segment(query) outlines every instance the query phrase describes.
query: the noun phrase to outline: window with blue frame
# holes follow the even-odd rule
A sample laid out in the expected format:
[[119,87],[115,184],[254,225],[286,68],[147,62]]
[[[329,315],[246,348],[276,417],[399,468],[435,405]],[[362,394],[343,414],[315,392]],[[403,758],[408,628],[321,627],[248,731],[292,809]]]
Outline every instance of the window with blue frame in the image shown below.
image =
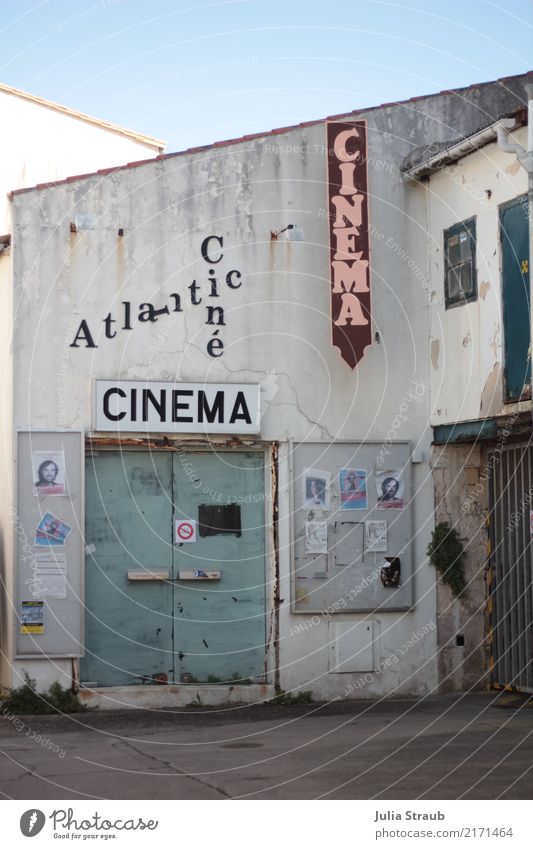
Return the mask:
[[445,288],[445,309],[477,300],[476,254],[475,247],[476,238],[475,217],[452,226],[444,231]]

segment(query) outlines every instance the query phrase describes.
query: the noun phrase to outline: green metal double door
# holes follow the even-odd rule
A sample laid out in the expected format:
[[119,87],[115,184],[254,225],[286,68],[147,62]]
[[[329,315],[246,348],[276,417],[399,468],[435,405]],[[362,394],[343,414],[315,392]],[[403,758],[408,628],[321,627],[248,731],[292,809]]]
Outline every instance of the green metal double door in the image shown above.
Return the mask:
[[[85,655],[80,664],[80,678],[102,687],[164,681],[170,683],[219,682],[245,680],[265,674],[265,519],[264,454],[260,452],[185,453],[179,452],[96,451],[86,459]],[[176,522],[188,522],[180,528],[184,540],[176,539]]]

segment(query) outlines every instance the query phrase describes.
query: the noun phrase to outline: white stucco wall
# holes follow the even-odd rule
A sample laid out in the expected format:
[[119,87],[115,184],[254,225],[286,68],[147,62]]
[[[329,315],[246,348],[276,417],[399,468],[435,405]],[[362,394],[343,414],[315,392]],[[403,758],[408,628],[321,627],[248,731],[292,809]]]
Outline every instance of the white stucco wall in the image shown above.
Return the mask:
[[[431,265],[431,374],[432,424],[436,425],[470,420],[530,408],[530,402],[522,402],[518,405],[505,405],[503,397],[503,333],[501,287],[501,242],[499,228],[499,206],[527,192],[527,174],[517,161],[516,156],[505,153],[494,142],[433,174],[427,185],[414,188],[415,193],[428,195]],[[444,278],[443,231],[453,225],[476,216],[476,252],[478,296],[476,301],[446,310],[444,306]],[[510,138],[527,147],[527,127],[516,131]]]
[[[13,190],[66,178],[71,174],[85,173],[135,160],[155,157],[160,149],[153,144],[127,136],[37,102],[0,89],[0,106],[4,130],[0,147],[0,235],[12,233],[11,210],[8,193]],[[3,656],[0,662],[0,682],[12,681],[10,662],[12,651],[12,638],[10,602],[12,591],[13,526],[10,513],[13,496],[12,364],[12,316],[17,307],[14,303],[11,268],[12,250],[0,254],[0,371],[2,391],[0,425],[0,458],[2,462],[2,485],[0,489],[0,531],[3,555],[0,562],[7,589],[3,602],[1,621]],[[58,662],[56,670],[48,676],[52,680],[70,681],[70,662]],[[26,661],[25,668],[33,675],[33,664]]]
[[[96,377],[187,381],[260,382],[263,390],[262,440],[280,442],[281,683],[284,689],[308,689],[325,698],[342,695],[353,676],[328,674],[328,620],[289,637],[291,626],[306,617],[290,613],[289,440],[360,440],[409,439],[423,460],[414,466],[414,540],[415,604],[411,612],[379,614],[380,659],[386,658],[422,627],[435,622],[435,574],[424,557],[432,527],[433,489],[429,472],[427,292],[413,276],[413,266],[426,271],[426,247],[418,232],[426,224],[424,199],[407,192],[391,153],[390,136],[369,130],[369,171],[372,287],[375,341],[353,373],[331,346],[328,225],[326,215],[325,125],[319,125],[174,158],[15,196],[15,356],[14,423],[38,427],[92,427],[92,386]],[[353,693],[357,696],[423,692],[436,686],[435,635],[433,630],[413,644],[388,672],[373,676]],[[133,330],[120,330],[119,314],[124,300],[138,304],[170,305],[173,291],[182,295],[184,312],[161,316],[155,324],[133,321]],[[226,326],[219,328],[225,347],[223,356],[214,360],[205,349],[216,327],[206,327],[205,301],[192,307],[188,287],[195,278],[202,298],[224,308]],[[225,238],[222,262],[209,266],[200,256],[200,244],[211,233]],[[86,319],[98,348],[70,347],[81,319]],[[96,216],[95,230],[71,234],[69,223],[81,212]],[[290,224],[297,225],[303,241],[271,240],[271,233]],[[423,387],[421,403],[410,402],[402,421],[397,416],[414,383]],[[207,299],[209,268],[215,268],[220,287],[219,299]],[[232,291],[223,281],[230,268],[242,272],[242,287]],[[105,338],[105,317],[110,311],[117,320],[115,338]],[[338,616],[337,621],[361,622],[367,614]]]

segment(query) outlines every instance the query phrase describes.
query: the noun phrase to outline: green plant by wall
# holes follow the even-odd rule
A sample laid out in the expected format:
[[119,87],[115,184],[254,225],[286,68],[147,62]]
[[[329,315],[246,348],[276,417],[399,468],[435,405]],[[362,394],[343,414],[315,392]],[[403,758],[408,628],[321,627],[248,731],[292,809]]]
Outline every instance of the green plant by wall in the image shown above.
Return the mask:
[[271,699],[269,699],[267,703],[281,705],[291,705],[310,704],[313,702],[312,691],[299,691],[297,694],[282,692]]
[[36,682],[25,671],[24,675],[25,683],[19,687],[10,689],[6,698],[2,700],[2,713],[7,712],[18,715],[32,715],[62,713],[73,713],[89,710],[70,689],[63,688],[58,682],[53,682],[48,691],[39,693],[36,687]]
[[466,587],[464,571],[464,562],[466,555],[462,539],[455,528],[451,527],[448,522],[440,522],[432,533],[432,538],[427,550],[427,554],[431,562],[437,569],[442,581],[450,587],[455,597],[459,597],[464,594]]

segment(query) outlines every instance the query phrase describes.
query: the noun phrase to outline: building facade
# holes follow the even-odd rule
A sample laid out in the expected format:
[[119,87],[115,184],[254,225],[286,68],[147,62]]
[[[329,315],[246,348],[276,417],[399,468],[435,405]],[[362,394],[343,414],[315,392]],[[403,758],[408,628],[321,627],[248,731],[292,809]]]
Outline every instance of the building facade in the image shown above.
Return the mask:
[[[448,586],[438,583],[440,679],[442,689],[461,690],[487,685],[533,689],[531,530],[530,512],[532,508],[531,391],[528,175],[515,156],[501,149],[497,138],[499,121],[414,166],[408,175],[418,180],[412,191],[426,195],[430,258],[433,275],[430,312],[430,353],[431,421],[434,431],[432,458],[437,522],[447,522],[465,541],[467,590],[460,599],[454,598]],[[527,114],[523,109],[504,121],[507,143],[528,150]]]
[[407,184],[399,167],[418,149],[464,134],[522,103],[521,79],[515,78],[246,138],[14,194],[12,346],[2,351],[9,365],[12,412],[4,427],[10,479],[2,505],[5,576],[4,685],[18,680],[25,669],[43,685],[54,680],[80,685],[85,698],[99,704],[190,703],[192,693],[210,702],[258,700],[278,692],[310,690],[315,698],[351,698],[428,692],[438,687],[436,575],[425,554],[434,522],[431,464],[429,301],[431,296],[425,195]]

